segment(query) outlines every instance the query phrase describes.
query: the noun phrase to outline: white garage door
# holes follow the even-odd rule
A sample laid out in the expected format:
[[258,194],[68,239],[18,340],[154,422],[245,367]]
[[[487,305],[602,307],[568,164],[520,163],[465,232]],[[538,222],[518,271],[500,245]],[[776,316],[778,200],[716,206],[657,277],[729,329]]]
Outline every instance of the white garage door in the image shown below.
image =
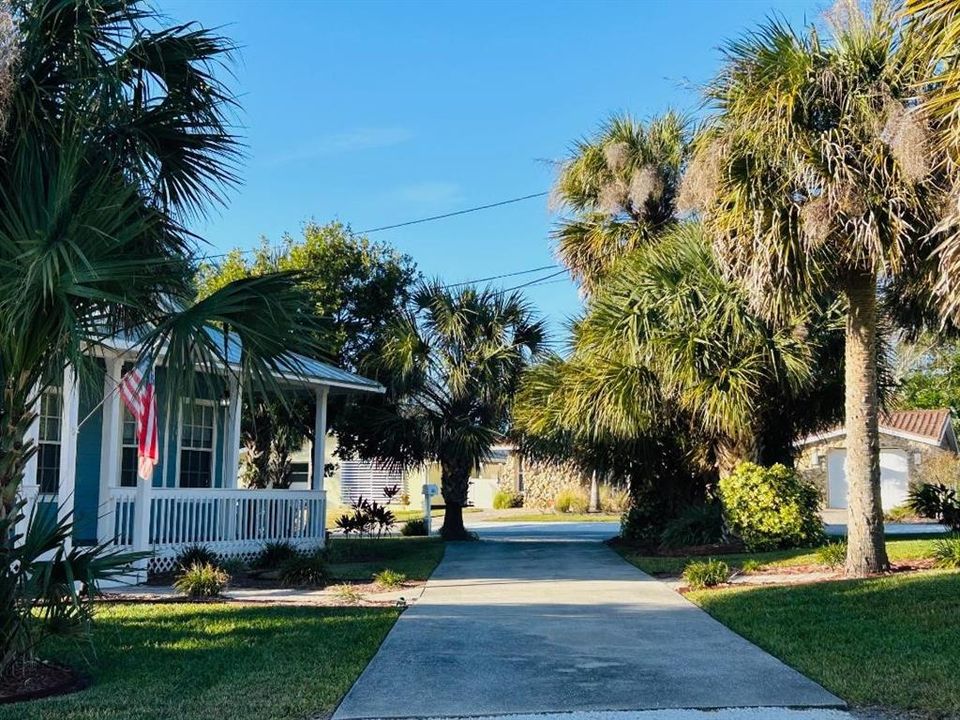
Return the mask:
[[[881,486],[881,495],[882,507],[886,511],[903,504],[907,500],[909,479],[907,453],[897,450],[882,450],[880,454]],[[827,457],[828,485],[828,508],[847,508],[847,485],[844,466],[846,455],[846,450],[829,450]]]

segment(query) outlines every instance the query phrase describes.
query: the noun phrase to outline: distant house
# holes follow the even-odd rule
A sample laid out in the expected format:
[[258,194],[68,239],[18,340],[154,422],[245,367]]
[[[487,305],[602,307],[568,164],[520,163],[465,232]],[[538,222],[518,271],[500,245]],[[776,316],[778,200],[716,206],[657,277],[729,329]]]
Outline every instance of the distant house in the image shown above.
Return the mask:
[[[74,515],[74,543],[81,544],[108,543],[117,547],[152,552],[151,567],[161,570],[170,568],[177,550],[198,542],[225,556],[250,557],[267,541],[284,540],[303,547],[324,544],[326,496],[321,470],[325,453],[327,398],[334,393],[384,392],[380,384],[323,362],[291,355],[289,364],[298,368],[298,377],[277,376],[281,383],[316,394],[315,434],[318,440],[301,470],[301,489],[244,489],[239,486],[241,388],[224,366],[198,385],[196,396],[169,403],[166,393],[166,369],[161,361],[155,368],[160,457],[150,483],[138,477],[136,424],[117,393],[117,383],[136,359],[137,349],[131,341],[112,340],[93,350],[102,379],[95,387],[81,387],[74,372],[68,368],[62,382],[47,390],[37,401],[37,418],[27,435],[39,448],[26,467],[22,491],[30,509]],[[238,340],[226,344],[231,370],[239,367],[242,352]]]
[[[906,501],[911,483],[916,481],[921,466],[935,457],[958,454],[958,446],[952,423],[951,412],[947,409],[901,411],[881,415],[879,426],[880,443],[881,495],[884,512],[901,505]],[[803,438],[799,443],[798,469],[807,477],[813,480],[822,491],[825,507],[833,509],[847,508],[848,486],[845,472],[846,446],[846,430],[840,426],[830,430]]]

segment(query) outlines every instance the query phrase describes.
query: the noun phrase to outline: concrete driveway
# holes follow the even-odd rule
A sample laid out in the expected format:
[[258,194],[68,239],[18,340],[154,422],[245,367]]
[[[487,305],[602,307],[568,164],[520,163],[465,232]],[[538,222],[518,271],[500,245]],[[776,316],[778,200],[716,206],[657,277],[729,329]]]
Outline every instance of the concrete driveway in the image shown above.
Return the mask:
[[[575,541],[563,541],[560,528],[481,529],[481,542],[449,545],[443,560],[417,604],[403,613],[381,648],[334,714],[334,720],[361,718],[426,718],[562,712],[585,712],[685,708],[801,707],[826,708],[843,705],[838,698],[729,630],[664,585],[630,566],[600,542],[582,540],[583,534],[601,534],[602,528],[568,528]],[[834,717],[841,714],[815,710],[811,717]]]

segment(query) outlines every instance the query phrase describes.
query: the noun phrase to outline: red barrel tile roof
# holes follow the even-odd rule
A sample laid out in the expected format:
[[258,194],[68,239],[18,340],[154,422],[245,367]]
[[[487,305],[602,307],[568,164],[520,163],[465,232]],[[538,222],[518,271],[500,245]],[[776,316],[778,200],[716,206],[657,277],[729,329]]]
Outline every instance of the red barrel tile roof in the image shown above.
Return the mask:
[[938,409],[899,411],[882,415],[880,419],[881,428],[891,429],[936,440],[940,439],[945,423],[950,418],[950,410],[945,408]]

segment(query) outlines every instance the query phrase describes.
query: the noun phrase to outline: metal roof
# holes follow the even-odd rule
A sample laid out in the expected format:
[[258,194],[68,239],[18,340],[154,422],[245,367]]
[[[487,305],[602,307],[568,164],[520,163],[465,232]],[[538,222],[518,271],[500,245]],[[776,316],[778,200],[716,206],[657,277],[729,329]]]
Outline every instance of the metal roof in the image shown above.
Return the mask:
[[[281,375],[291,381],[370,392],[382,393],[386,390],[380,383],[328,363],[291,352],[282,359],[282,363],[290,366],[290,372]],[[228,364],[235,367],[240,366],[242,355],[242,344],[237,336],[232,334],[227,337],[226,352]],[[120,350],[134,350],[137,344],[136,339],[127,335],[117,335],[104,343]],[[215,328],[208,327],[207,332],[220,347],[224,346],[224,334]]]

